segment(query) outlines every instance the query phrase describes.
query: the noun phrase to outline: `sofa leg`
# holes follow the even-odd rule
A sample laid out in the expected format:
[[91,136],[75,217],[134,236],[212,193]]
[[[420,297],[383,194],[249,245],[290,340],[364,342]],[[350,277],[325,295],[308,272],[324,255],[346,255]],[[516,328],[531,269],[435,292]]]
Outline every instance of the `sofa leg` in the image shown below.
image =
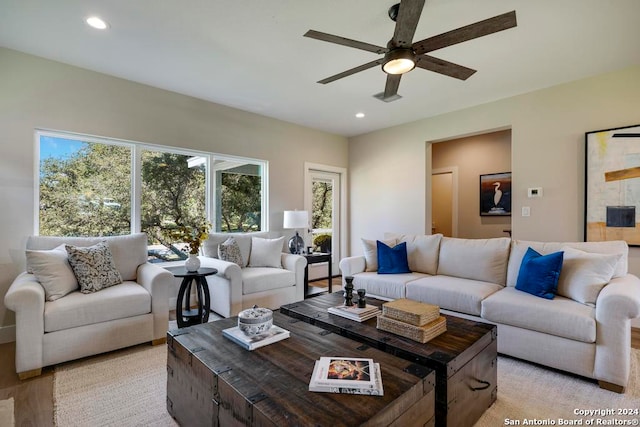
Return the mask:
[[151,343],[153,346],[166,344],[166,337],[162,337],[164,338],[155,339],[151,341]]
[[626,387],[615,384],[599,380],[598,383],[600,388],[617,393],[621,394],[625,392],[625,388]]
[[18,375],[19,379],[22,380],[28,379],[34,377],[40,376],[42,372],[42,368],[37,368],[39,369],[28,370],[30,371],[19,372]]

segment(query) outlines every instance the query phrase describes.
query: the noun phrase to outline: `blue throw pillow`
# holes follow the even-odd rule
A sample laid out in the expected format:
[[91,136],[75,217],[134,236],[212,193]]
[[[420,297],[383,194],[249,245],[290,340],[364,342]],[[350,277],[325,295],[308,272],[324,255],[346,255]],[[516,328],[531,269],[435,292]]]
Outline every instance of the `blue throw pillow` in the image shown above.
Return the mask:
[[520,268],[516,284],[516,289],[529,293],[536,296],[548,299],[553,299],[556,292],[559,278],[563,262],[563,252],[561,251],[546,255],[542,255],[536,251],[529,247],[523,258]]
[[393,274],[410,273],[411,271],[408,266],[408,262],[406,246],[406,242],[403,242],[397,245],[392,248],[382,242],[378,241],[377,242],[378,274]]

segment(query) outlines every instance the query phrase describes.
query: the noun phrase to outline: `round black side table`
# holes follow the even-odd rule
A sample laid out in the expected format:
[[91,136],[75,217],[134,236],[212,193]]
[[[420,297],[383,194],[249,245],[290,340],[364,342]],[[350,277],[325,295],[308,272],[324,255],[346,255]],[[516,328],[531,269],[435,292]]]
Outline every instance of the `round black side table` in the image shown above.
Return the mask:
[[[182,277],[183,279],[179,289],[176,305],[176,315],[177,323],[179,328],[207,322],[209,317],[210,307],[210,295],[206,277],[217,273],[217,269],[213,268],[201,268],[194,272],[189,272],[183,267],[170,269],[174,277]],[[191,309],[191,286],[195,282],[196,289],[197,309]]]

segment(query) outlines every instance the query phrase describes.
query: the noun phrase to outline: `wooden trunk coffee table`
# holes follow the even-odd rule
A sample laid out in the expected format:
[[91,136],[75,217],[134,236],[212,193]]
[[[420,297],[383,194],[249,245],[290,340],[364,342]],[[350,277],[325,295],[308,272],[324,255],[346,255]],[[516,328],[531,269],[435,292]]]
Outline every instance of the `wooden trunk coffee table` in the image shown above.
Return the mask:
[[[237,325],[237,317],[170,331],[167,335],[168,354],[167,369],[167,410],[182,426],[370,426],[433,426],[435,421],[434,412],[435,374],[432,370],[299,320],[284,315],[275,311],[273,323],[290,331],[290,337],[249,352],[223,336],[221,330]],[[309,392],[308,387],[315,361],[322,356],[353,357],[371,358],[381,366],[384,396],[374,396]]]
[[[326,312],[329,307],[343,304],[342,291],[282,306],[280,310],[282,313],[320,327],[430,368],[436,370],[436,426],[472,426],[496,399],[497,393],[497,327],[493,325],[451,316],[445,316],[447,320],[447,332],[424,344],[387,332],[376,329],[376,318],[360,323]],[[379,306],[385,302],[368,297],[366,303]]]

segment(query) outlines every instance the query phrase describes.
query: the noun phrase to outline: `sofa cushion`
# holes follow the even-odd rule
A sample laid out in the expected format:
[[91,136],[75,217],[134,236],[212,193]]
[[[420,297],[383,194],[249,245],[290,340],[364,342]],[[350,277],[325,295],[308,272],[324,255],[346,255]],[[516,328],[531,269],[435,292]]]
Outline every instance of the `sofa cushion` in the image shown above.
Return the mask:
[[591,305],[595,305],[598,295],[604,286],[609,283],[613,275],[621,254],[600,254],[590,253],[569,247],[563,247],[564,253],[564,260],[561,274],[559,280],[557,293],[561,295],[582,303]]
[[[94,245],[101,241],[106,241],[112,254],[115,265],[124,281],[130,280],[135,281],[137,277],[137,272],[138,266],[147,262],[147,235],[144,233],[136,233],[128,235],[100,237],[70,237],[48,236],[30,236],[27,241],[26,249],[31,250],[45,250],[52,249],[62,244],[67,244],[80,247],[86,247]],[[31,273],[32,269],[27,261],[27,271]]]
[[45,291],[45,299],[48,301],[54,301],[78,289],[78,282],[68,261],[68,256],[64,245],[60,245],[52,250],[27,250],[26,253],[27,262],[32,268],[33,273]]
[[257,237],[252,237],[251,240],[251,253],[250,253],[248,266],[253,267],[265,267],[282,268],[281,259],[284,237],[280,237],[275,239],[268,239]]
[[428,276],[422,273],[411,273],[388,275],[380,275],[375,272],[363,272],[353,276],[354,289],[365,289],[365,293],[392,299],[405,298],[405,285],[410,282]]
[[101,242],[89,247],[78,247],[70,245],[65,245],[69,262],[80,287],[80,292],[85,293],[96,292],[108,287],[122,283],[122,278],[114,263],[112,254],[106,242]]
[[504,287],[494,283],[478,281],[441,275],[422,278],[406,284],[406,298],[440,306],[441,308],[471,315],[479,316],[481,312],[481,301]]
[[482,317],[489,321],[526,329],[588,343],[595,343],[596,333],[595,308],[590,307],[561,296],[557,296],[551,300],[536,297],[518,290],[512,287],[507,287],[482,300]]
[[[361,239],[363,245],[363,249],[365,260],[365,272],[374,272],[378,270],[377,241],[364,239]],[[396,242],[395,239],[386,239],[381,241],[388,246],[395,246]]]
[[141,286],[134,282],[126,281],[120,284],[110,287],[96,293],[85,294],[78,292],[73,292],[55,301],[45,303],[44,316],[44,326],[45,332],[50,332],[140,315],[151,312],[151,295]]
[[403,242],[393,247],[391,247],[377,240],[378,270],[378,274],[396,274],[411,273],[408,264],[406,242]]
[[553,299],[557,290],[560,273],[563,263],[563,258],[564,252],[555,252],[544,256],[533,249],[529,248],[522,260],[516,285],[516,289],[538,297],[549,299]]
[[218,258],[221,260],[237,264],[241,268],[245,268],[245,263],[243,259],[237,242],[234,237],[230,237],[218,246]]
[[289,270],[279,268],[261,267],[248,267],[241,270],[243,287],[242,294],[247,294],[294,286],[295,284],[295,273]]
[[464,239],[443,237],[440,246],[438,270],[438,275],[444,275],[504,285],[506,281],[506,275],[510,244],[510,238],[472,239]]
[[509,257],[507,280],[507,286],[515,286],[521,261],[529,246],[543,255],[562,250],[563,247],[570,247],[581,250],[586,252],[602,254],[622,254],[616,265],[613,277],[621,277],[626,275],[628,271],[628,246],[626,242],[622,241],[590,242],[570,242],[566,243],[556,242],[544,242],[513,240]]
[[428,235],[410,235],[385,233],[385,239],[395,239],[397,243],[407,242],[407,255],[409,268],[411,271],[433,275],[437,274],[439,252],[441,240],[443,236],[442,234]]

